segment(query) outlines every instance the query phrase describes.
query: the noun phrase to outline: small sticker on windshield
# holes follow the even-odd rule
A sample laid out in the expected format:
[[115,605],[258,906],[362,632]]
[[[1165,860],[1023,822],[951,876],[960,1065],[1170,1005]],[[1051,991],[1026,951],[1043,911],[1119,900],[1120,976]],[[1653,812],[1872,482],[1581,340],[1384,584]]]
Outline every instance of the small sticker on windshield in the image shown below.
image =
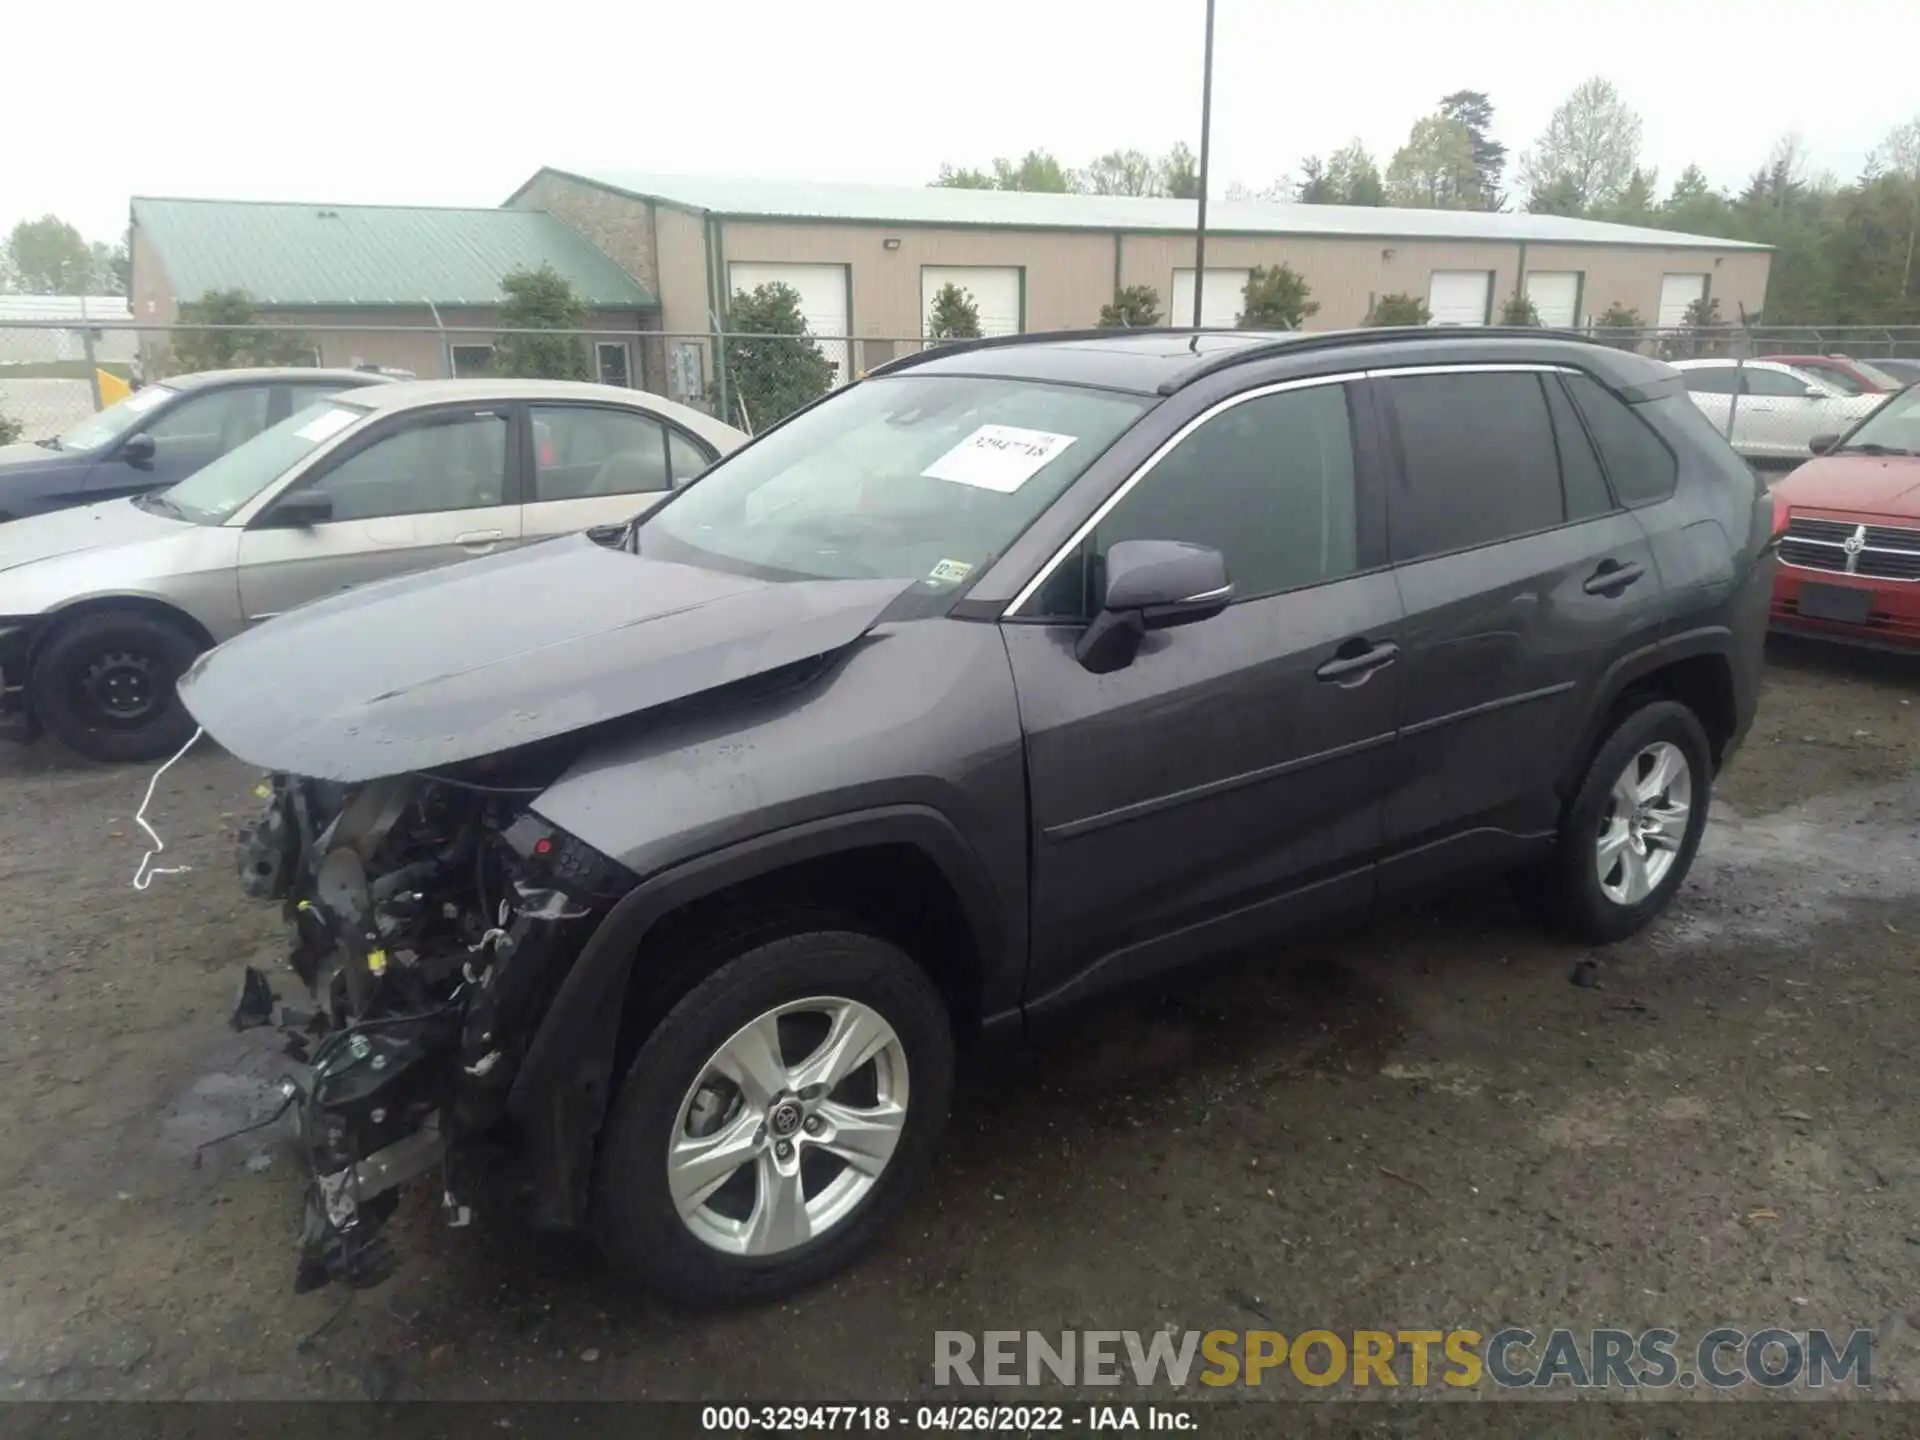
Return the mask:
[[923,476],[1011,494],[1076,440],[1075,436],[1002,425],[983,425],[922,471]]
[[153,408],[175,392],[157,387],[134,392],[123,402],[127,411],[134,414],[141,414]]
[[317,443],[328,439],[339,433],[360,417],[356,412],[340,409],[331,409],[310,421],[295,432],[297,438]]
[[927,578],[930,583],[949,586],[958,584],[966,579],[973,567],[970,563],[949,559],[942,559],[931,570]]

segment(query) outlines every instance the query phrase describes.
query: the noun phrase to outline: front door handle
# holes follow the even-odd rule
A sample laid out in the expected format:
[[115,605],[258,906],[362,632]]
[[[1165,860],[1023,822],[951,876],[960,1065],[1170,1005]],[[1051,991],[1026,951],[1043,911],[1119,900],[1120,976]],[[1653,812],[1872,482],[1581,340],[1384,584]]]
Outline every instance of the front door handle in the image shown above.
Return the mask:
[[490,530],[465,532],[457,536],[455,543],[473,554],[484,554],[491,550],[503,537],[503,530]]
[[1395,661],[1400,655],[1400,648],[1392,642],[1374,642],[1358,639],[1345,642],[1332,657],[1313,672],[1317,680],[1334,683],[1352,683],[1361,680],[1374,671]]
[[1644,575],[1644,568],[1635,563],[1614,561],[1610,559],[1602,562],[1596,570],[1582,585],[1586,593],[1615,598]]

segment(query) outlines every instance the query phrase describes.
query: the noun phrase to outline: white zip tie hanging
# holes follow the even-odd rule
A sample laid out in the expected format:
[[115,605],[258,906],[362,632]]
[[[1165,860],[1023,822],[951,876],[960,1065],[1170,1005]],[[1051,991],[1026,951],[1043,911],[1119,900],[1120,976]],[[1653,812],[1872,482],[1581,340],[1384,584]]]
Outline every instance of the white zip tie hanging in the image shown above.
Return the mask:
[[151,778],[140,806],[134,818],[135,822],[152,843],[143,856],[132,882],[136,890],[145,891],[155,876],[185,873],[193,868],[188,865],[155,867],[150,863],[165,850],[165,843],[145,818],[160,778],[196,744],[205,731],[197,727],[193,734],[176,754],[159,767]]

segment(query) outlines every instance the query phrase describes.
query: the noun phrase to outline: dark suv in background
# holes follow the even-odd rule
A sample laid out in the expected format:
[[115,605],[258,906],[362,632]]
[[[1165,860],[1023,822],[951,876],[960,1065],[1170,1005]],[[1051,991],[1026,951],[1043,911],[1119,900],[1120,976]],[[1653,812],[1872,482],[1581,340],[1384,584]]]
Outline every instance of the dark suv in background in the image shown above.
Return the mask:
[[[312,1066],[294,1082],[310,1168],[302,1280],[383,1274],[379,1229],[401,1179],[443,1171],[454,1197],[496,1172],[539,1223],[592,1226],[613,1259],[656,1288],[693,1301],[775,1294],[834,1270],[900,1208],[928,1170],[948,1106],[956,1046],[1033,1030],[1089,1000],[1476,873],[1505,872],[1538,915],[1590,943],[1631,935],[1669,903],[1697,851],[1713,781],[1753,719],[1773,567],[1774,507],[1663,363],[1540,331],[1381,330],[1312,336],[1109,331],[952,344],[883,368],[770,430],[622,532],[558,541],[309,604],[213,650],[180,685],[185,704],[216,740],[274,775],[267,809],[242,850],[246,888],[286,903],[294,968],[315,1002],[287,1020]],[[241,1019],[267,1017],[265,978],[250,975]]]
[[0,447],[0,521],[145,493],[178,483],[222,455],[311,404],[355,387],[387,382],[391,377],[377,372],[291,367],[198,372],[148,384],[54,437]]

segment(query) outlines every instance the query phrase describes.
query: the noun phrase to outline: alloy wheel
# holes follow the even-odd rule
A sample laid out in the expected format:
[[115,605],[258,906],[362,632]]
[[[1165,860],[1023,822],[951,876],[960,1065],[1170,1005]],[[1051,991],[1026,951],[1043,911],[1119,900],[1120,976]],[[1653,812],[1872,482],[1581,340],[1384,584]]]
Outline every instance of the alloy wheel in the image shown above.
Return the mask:
[[669,1140],[666,1162],[670,1195],[683,1222],[702,1243],[728,1254],[765,1258],[793,1249],[834,1230],[860,1205],[886,1170],[905,1128],[909,1099],[908,1069],[903,1045],[885,1018],[865,1004],[840,997],[815,997],[782,1004],[741,1027],[709,1058],[681,1103]]
[[1656,891],[1668,877],[1685,842],[1691,813],[1693,771],[1683,751],[1670,741],[1656,741],[1639,750],[1615,781],[1601,820],[1595,851],[1596,870],[1601,890],[1614,903],[1625,906],[1638,905]]

